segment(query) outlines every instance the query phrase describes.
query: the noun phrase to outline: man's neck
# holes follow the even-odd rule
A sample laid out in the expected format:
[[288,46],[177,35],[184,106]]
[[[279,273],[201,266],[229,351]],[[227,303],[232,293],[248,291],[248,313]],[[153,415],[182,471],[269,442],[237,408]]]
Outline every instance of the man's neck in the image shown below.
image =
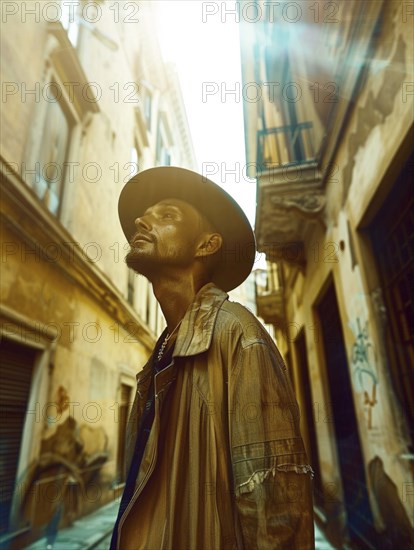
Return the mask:
[[162,310],[167,323],[169,334],[173,331],[183,318],[189,306],[193,302],[198,291],[209,281],[196,281],[192,279],[165,279],[152,281],[154,294]]

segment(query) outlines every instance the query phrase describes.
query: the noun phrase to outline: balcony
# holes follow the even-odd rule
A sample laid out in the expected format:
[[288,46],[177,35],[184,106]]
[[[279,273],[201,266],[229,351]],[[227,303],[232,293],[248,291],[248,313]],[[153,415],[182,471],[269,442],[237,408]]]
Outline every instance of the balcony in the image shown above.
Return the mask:
[[325,196],[322,186],[322,177],[315,154],[312,121],[266,129],[257,131],[257,203],[256,236],[259,250],[266,253],[267,259],[274,262],[284,260],[303,269],[305,265],[303,247],[304,237],[310,223],[323,223],[321,216],[325,203]]
[[284,309],[284,290],[279,279],[277,268],[277,264],[268,263],[268,270],[259,269],[255,271],[255,291],[256,297],[257,315],[262,318],[266,324],[271,324],[278,328],[282,328],[285,322]]
[[283,305],[283,289],[279,289],[274,291],[266,292],[262,294],[258,293],[256,295],[257,315],[262,318],[265,323],[274,325],[279,328],[283,327],[284,322]]

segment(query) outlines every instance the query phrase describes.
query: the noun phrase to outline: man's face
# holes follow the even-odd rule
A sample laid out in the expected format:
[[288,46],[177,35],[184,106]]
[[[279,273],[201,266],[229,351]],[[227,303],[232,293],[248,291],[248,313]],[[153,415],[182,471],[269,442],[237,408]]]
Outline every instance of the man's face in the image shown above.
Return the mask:
[[152,274],[159,274],[163,266],[175,266],[179,268],[189,268],[194,261],[198,240],[203,231],[203,218],[196,209],[187,202],[177,199],[165,199],[147,209],[143,215],[135,220],[136,230],[130,241],[131,249],[126,258],[127,265],[136,271],[150,278]]

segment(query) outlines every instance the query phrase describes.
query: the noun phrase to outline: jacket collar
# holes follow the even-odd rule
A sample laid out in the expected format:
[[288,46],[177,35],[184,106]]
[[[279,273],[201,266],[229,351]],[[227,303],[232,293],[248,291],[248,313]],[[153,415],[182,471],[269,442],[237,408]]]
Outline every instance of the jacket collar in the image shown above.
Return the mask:
[[224,301],[228,299],[228,295],[212,283],[208,283],[200,289],[192,303],[187,310],[178,332],[174,350],[173,357],[195,355],[207,351],[210,346],[215,322],[219,311]]

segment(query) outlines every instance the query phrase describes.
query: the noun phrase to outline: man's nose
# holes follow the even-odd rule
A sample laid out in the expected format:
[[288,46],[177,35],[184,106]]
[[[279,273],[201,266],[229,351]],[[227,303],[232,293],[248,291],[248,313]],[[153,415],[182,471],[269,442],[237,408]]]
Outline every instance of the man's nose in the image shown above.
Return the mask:
[[138,229],[141,227],[145,228],[145,229],[149,230],[151,229],[151,225],[149,219],[149,217],[145,215],[136,218],[134,223],[135,223],[136,228]]

